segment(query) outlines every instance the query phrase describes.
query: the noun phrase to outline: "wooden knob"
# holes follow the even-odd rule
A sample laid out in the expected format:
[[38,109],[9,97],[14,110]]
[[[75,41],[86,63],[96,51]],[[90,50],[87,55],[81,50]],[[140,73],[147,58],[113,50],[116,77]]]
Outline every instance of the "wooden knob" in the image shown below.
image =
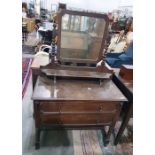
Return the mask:
[[101,105],[99,108],[100,113],[101,112],[103,111],[103,107]]

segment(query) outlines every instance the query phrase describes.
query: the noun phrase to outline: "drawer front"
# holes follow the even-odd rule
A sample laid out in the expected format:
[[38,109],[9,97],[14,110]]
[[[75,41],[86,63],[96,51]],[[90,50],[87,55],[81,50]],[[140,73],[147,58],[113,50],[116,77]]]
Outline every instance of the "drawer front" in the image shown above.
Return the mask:
[[62,112],[67,113],[67,112],[70,113],[81,113],[98,112],[107,112],[105,111],[109,112],[113,111],[118,110],[119,106],[118,107],[119,103],[115,102],[84,102],[80,101],[82,102],[41,102],[40,107],[40,111],[43,112],[59,112],[64,113]]
[[112,118],[113,118],[111,114],[103,114],[105,115],[101,118],[98,114],[85,114],[73,115],[68,114],[64,115],[61,115],[61,120],[63,124],[101,124],[110,123],[112,122]]
[[40,107],[40,111],[43,112],[59,112],[60,110],[60,106],[59,102],[41,102]]
[[41,121],[42,123],[55,124],[60,124],[61,122],[60,115],[58,114],[51,114],[53,115],[49,114],[43,114],[39,115],[41,116]]
[[102,124],[111,123],[113,119],[114,115],[113,113],[100,114],[96,113],[98,114],[74,114],[76,115],[72,114],[47,114],[49,115],[45,114],[41,115],[41,119],[42,123],[59,124],[78,124],[76,125],[85,124]]
[[110,102],[97,103],[89,102],[65,102],[67,103],[62,103],[61,106],[61,112],[78,112],[76,113],[81,112],[96,112],[109,111],[113,111],[117,109],[116,103]]

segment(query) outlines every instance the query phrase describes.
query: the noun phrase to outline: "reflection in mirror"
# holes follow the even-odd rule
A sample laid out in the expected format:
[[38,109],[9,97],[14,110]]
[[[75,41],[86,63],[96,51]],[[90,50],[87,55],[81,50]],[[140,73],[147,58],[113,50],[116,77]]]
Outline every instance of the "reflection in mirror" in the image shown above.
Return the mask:
[[98,59],[102,42],[103,34],[105,29],[105,25],[106,23],[104,19],[91,17],[65,14],[65,15],[62,16],[61,35],[61,50],[60,55],[61,59],[83,59],[96,61]]

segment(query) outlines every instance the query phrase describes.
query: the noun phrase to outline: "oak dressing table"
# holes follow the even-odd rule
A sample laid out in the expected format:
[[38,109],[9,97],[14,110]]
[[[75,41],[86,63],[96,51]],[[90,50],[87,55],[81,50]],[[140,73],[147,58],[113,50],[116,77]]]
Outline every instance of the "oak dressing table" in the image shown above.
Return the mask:
[[[91,13],[66,10],[61,10],[59,15],[58,42],[58,52],[57,58],[60,63],[56,63],[53,61],[45,59],[50,64],[46,64],[46,62],[42,61],[45,65],[38,64],[38,60],[34,61],[32,65],[33,76],[33,80],[34,89],[32,97],[34,106],[34,114],[36,133],[35,145],[37,150],[40,146],[40,131],[48,129],[100,129],[104,132],[104,126],[109,126],[109,129],[107,133],[103,132],[105,134],[104,141],[105,146],[109,141],[109,139],[120,113],[122,102],[127,100],[126,98],[112,81],[112,72],[104,64],[104,60],[101,66],[96,67],[96,63],[102,60],[102,54],[106,36],[108,29],[108,17],[103,14]],[[99,29],[97,25],[101,25],[102,22],[103,27]]]

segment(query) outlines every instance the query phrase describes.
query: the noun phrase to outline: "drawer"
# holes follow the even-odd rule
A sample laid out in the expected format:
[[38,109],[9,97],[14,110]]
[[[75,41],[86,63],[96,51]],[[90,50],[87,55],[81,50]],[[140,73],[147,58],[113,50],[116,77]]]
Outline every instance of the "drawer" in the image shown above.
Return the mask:
[[53,112],[70,113],[86,113],[93,112],[91,113],[102,112],[109,112],[118,110],[120,104],[117,102],[91,102],[85,101],[75,102],[77,101],[73,102],[74,101],[70,102],[41,102],[40,107],[40,111],[43,112]]
[[80,114],[76,115],[64,114],[66,115],[61,115],[61,120],[63,124],[78,124],[76,125],[81,124],[100,124],[111,123],[112,121],[113,116],[110,114],[104,114],[104,117],[101,117],[97,114]]
[[77,112],[77,113],[80,112],[96,112],[113,111],[117,109],[117,105],[118,105],[117,103],[109,102],[96,103],[92,102],[67,102],[62,104],[61,105],[61,112],[74,112],[72,113]]
[[43,123],[58,124],[78,124],[76,125],[81,124],[102,124],[111,123],[113,119],[114,115],[113,113],[100,114],[96,113],[98,114],[55,114],[49,115],[51,114],[47,115],[41,115],[41,120]]
[[43,114],[39,115],[41,116],[41,122],[44,123],[53,124],[51,123],[56,124],[60,124],[61,122],[60,115],[58,114],[51,114],[53,115],[49,114]]
[[60,110],[60,106],[59,102],[41,102],[40,107],[40,111],[43,112],[59,112]]

